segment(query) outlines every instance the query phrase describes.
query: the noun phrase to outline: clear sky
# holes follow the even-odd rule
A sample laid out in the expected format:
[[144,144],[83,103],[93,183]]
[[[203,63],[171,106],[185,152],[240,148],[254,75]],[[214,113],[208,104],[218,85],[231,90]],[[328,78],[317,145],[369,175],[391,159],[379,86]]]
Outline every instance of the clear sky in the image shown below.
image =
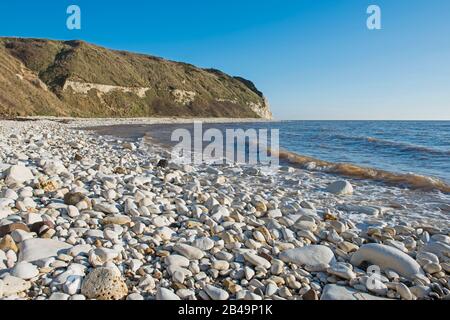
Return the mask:
[[[269,100],[277,119],[450,119],[450,1],[444,0],[224,0],[129,0],[125,1],[87,0],[0,1],[0,35],[60,39],[80,39],[107,47],[151,54],[204,67],[215,67],[233,75],[240,75],[253,81]],[[79,4],[82,15],[82,30],[70,31],[66,28],[66,10],[69,4]],[[366,26],[366,8],[373,3],[380,6],[382,14],[382,30],[368,30]]]

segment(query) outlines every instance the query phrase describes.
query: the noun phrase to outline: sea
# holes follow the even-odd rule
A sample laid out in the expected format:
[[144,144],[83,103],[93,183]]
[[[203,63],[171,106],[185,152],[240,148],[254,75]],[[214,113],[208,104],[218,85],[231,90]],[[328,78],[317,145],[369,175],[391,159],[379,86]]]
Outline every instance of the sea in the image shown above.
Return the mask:
[[[280,149],[279,153],[280,165],[298,167],[331,180],[346,178],[358,183],[358,194],[351,199],[357,204],[359,200],[372,205],[381,205],[394,202],[406,208],[389,216],[385,215],[383,219],[396,223],[407,221],[417,221],[438,226],[450,226],[450,121],[278,121],[266,122],[202,123],[203,132],[209,129],[219,129],[224,135],[227,129],[237,130],[262,129],[278,129]],[[118,125],[93,128],[100,134],[132,140],[142,139],[146,143],[157,144],[169,149],[180,141],[172,141],[172,133],[177,129],[183,128],[193,133],[194,125],[190,123],[169,124],[144,124]],[[358,214],[356,218],[367,223],[368,217]]]
[[[334,173],[351,177],[383,181],[387,183],[416,188],[435,188],[445,192],[450,192],[450,121],[280,121],[278,122],[202,123],[203,131],[213,128],[221,130],[224,136],[227,129],[257,129],[268,129],[270,139],[270,129],[279,129],[280,163],[309,168],[313,170]],[[145,135],[166,146],[175,145],[179,141],[171,141],[172,134],[176,128],[184,128],[193,133],[193,124],[155,124],[153,125],[115,126],[115,132],[127,136],[141,137]]]

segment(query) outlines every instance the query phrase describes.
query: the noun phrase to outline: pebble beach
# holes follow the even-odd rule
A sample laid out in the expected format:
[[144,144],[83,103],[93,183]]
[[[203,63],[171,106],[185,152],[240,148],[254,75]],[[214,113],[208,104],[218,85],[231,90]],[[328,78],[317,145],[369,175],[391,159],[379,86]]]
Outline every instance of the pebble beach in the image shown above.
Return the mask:
[[[370,300],[391,299],[414,300],[438,300],[450,298],[450,203],[446,194],[427,193],[418,204],[416,192],[324,173],[283,166],[274,174],[267,174],[263,168],[243,164],[203,165],[181,165],[171,162],[169,150],[143,139],[129,140],[91,131],[94,126],[146,122],[150,120],[68,120],[34,119],[34,121],[0,121],[0,300],[269,300]],[[153,120],[153,123],[172,123],[173,119]]]

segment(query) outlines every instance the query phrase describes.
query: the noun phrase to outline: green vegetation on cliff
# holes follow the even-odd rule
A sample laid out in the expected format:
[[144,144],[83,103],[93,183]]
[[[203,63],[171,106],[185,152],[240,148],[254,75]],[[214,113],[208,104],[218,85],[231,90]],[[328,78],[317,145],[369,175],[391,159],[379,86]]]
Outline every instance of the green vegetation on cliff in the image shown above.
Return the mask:
[[46,115],[88,117],[129,117],[162,116],[239,117],[271,118],[271,114],[267,103],[263,95],[251,81],[238,77],[233,77],[214,69],[201,69],[189,64],[170,61],[156,57],[122,51],[110,50],[80,41],[59,41],[35,39],[7,38],[0,38],[0,115],[5,116]]

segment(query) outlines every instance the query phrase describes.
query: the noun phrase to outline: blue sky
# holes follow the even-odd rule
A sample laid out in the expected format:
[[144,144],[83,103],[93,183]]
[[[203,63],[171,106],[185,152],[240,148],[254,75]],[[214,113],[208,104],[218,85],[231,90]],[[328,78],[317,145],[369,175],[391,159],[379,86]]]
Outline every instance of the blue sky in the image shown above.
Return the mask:
[[[204,67],[212,67],[251,79],[268,98],[277,119],[450,119],[450,0],[277,0],[238,0],[216,1],[210,0],[172,1],[136,0],[120,1],[90,0],[50,1],[1,1],[0,6],[0,36],[38,37],[57,39],[81,39],[111,48],[147,53]],[[78,4],[82,12],[82,30],[70,32],[66,27],[66,10],[69,4]],[[372,4],[379,5],[382,11],[382,30],[369,31],[366,27],[366,8]]]

